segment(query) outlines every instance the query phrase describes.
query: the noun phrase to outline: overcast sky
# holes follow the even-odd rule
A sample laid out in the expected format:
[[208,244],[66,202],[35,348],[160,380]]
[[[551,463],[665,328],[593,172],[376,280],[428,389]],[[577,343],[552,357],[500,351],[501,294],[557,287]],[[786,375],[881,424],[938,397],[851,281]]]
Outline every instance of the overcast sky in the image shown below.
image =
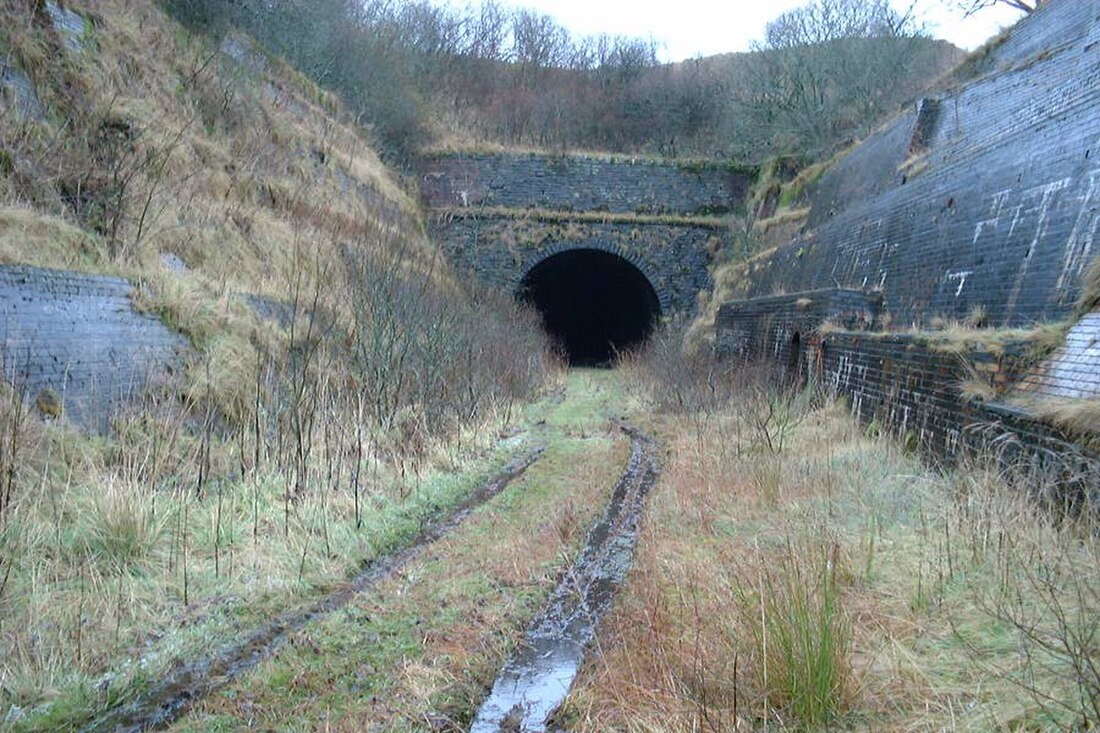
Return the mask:
[[[670,61],[748,49],[752,41],[762,38],[766,23],[782,12],[804,4],[805,0],[631,0],[507,0],[508,5],[534,8],[553,16],[577,34],[588,35],[602,33],[654,38],[661,46],[661,60]],[[1004,6],[985,10],[968,19],[950,7],[953,0],[918,0],[919,12],[933,34],[968,50],[975,48],[1001,28],[1018,20],[1021,14]],[[896,0],[898,6],[908,6],[908,1]],[[466,4],[461,0],[452,0],[458,5]]]

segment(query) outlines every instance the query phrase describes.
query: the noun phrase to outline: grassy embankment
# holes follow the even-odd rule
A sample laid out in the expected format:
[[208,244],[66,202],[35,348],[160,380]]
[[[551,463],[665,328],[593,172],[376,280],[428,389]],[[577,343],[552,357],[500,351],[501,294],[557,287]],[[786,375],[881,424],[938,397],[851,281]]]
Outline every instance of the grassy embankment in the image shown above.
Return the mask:
[[732,388],[727,374],[704,375],[699,389],[682,380],[655,380],[651,368],[634,365],[650,386],[638,395],[641,409],[660,408],[656,431],[665,439],[671,455],[648,509],[631,577],[570,700],[564,717],[576,730],[687,731],[860,729],[865,730],[1084,730],[1100,723],[1100,544],[1091,520],[1055,516],[1027,499],[1033,488],[990,473],[981,462],[943,475],[929,469],[886,437],[869,436],[852,421],[843,403],[813,404],[806,395],[781,396],[744,378]]

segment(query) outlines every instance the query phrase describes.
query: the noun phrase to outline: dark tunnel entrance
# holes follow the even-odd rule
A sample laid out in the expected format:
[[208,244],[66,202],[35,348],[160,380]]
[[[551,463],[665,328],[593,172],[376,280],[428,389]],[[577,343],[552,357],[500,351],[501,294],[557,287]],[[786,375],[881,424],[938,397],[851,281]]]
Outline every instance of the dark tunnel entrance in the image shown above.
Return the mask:
[[657,294],[645,275],[627,260],[615,254],[593,249],[576,249],[553,255],[532,268],[521,282],[519,297],[534,306],[540,313],[546,330],[563,348],[572,366],[597,366],[610,364],[617,353],[639,345],[647,339],[660,317],[661,309]]

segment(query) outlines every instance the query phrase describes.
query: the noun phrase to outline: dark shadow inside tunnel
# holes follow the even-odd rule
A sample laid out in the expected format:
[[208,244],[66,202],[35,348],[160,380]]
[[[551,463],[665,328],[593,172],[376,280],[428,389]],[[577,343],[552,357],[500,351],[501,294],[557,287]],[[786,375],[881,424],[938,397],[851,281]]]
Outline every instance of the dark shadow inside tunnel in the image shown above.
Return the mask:
[[645,275],[629,261],[615,254],[593,249],[577,249],[553,255],[532,268],[521,282],[519,296],[540,312],[547,333],[561,345],[573,366],[592,366],[609,365],[616,354],[642,344],[648,337],[660,318],[661,308],[657,294]]

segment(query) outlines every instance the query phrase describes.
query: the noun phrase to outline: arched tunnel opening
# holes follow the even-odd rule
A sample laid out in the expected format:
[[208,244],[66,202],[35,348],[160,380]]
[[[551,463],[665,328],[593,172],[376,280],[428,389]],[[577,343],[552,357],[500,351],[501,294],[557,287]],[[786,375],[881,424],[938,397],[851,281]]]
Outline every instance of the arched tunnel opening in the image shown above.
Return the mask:
[[521,282],[518,296],[536,309],[541,315],[545,331],[561,345],[572,366],[606,366],[612,363],[617,353],[629,350],[644,343],[661,317],[661,308],[657,293],[645,275],[629,261],[615,254],[595,249],[576,249],[550,256],[531,269]]

